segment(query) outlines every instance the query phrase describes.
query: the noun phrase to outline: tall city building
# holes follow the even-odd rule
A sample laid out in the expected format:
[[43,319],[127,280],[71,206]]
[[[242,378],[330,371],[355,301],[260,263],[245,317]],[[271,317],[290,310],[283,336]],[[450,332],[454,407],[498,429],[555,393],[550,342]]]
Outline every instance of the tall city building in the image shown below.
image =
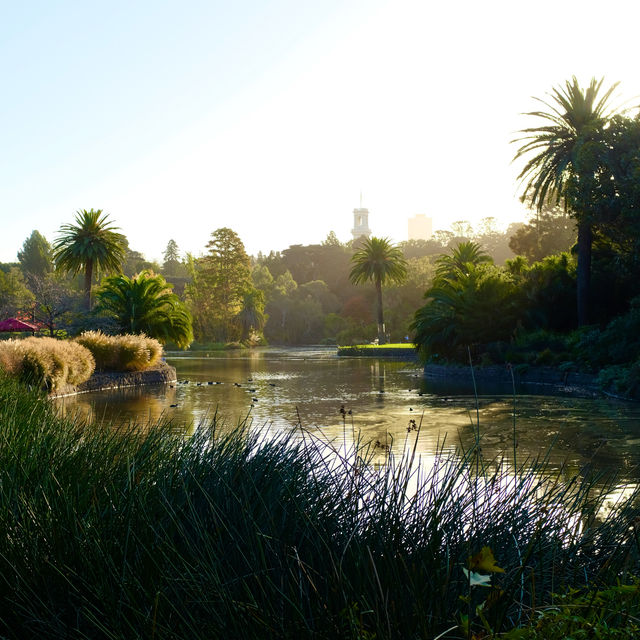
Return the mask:
[[429,240],[432,236],[432,229],[433,223],[431,217],[428,217],[424,214],[418,214],[408,219],[408,240]]
[[368,225],[368,216],[369,214],[368,209],[361,206],[360,208],[356,208],[353,210],[354,220],[354,225],[352,231],[353,239],[356,240],[363,236],[367,238],[371,235],[371,231]]

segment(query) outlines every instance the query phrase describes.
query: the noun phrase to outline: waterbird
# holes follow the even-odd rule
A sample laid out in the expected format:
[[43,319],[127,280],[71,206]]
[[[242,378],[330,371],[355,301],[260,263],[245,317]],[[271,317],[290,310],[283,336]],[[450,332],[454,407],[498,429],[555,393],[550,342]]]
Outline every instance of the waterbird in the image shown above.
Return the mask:
[[172,404],[168,406],[172,407],[170,408],[175,408],[179,406],[176,404]]
[[269,383],[270,386],[274,387],[277,385],[274,383]]

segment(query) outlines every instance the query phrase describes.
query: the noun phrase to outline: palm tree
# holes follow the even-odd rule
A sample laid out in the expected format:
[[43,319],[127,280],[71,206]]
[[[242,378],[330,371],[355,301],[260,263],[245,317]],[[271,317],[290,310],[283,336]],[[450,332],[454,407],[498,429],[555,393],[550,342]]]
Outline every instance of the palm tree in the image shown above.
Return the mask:
[[366,240],[362,246],[354,254],[351,259],[353,265],[348,279],[354,284],[362,284],[369,281],[374,281],[377,295],[377,319],[379,344],[384,344],[386,339],[383,315],[382,292],[382,285],[389,283],[402,283],[407,277],[407,264],[402,252],[399,248],[391,244],[387,238],[379,238],[373,237]]
[[122,332],[137,334],[143,333],[164,343],[171,341],[181,348],[186,348],[193,341],[192,319],[185,306],[171,290],[172,286],[161,276],[148,271],[144,271],[131,278],[124,275],[118,275],[106,278],[95,295],[98,302],[96,309],[107,313],[115,318]]
[[603,81],[592,80],[585,92],[574,76],[571,81],[566,81],[565,86],[553,89],[550,102],[538,99],[548,110],[531,112],[527,114],[547,121],[542,126],[522,130],[523,137],[513,141],[522,143],[513,160],[526,155],[534,154],[526,163],[519,176],[525,184],[523,198],[529,197],[539,212],[547,204],[558,204],[562,202],[577,222],[578,235],[577,305],[579,325],[588,323],[588,300],[590,277],[593,212],[594,199],[598,173],[599,157],[603,148],[603,134],[613,114],[609,105],[609,100],[618,83],[613,85],[599,97]]
[[84,287],[87,310],[91,309],[91,287],[94,271],[103,270],[107,272],[120,271],[121,264],[124,258],[125,248],[125,237],[121,234],[116,232],[117,227],[112,226],[106,215],[100,210],[80,210],[76,212],[75,224],[63,225],[60,229],[60,235],[53,246],[53,257],[57,269],[67,271],[74,275],[84,270]]
[[441,278],[451,277],[457,271],[464,272],[468,271],[471,265],[476,266],[480,264],[492,262],[492,258],[485,252],[481,248],[479,244],[471,241],[459,243],[452,251],[451,255],[443,254],[436,260],[436,277]]

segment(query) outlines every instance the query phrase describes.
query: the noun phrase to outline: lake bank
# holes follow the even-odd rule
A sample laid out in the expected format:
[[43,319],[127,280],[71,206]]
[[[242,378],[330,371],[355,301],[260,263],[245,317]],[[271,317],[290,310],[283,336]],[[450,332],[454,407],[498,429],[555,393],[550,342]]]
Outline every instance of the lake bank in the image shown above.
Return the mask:
[[473,368],[463,365],[443,365],[427,364],[424,368],[424,375],[426,379],[441,381],[452,381],[471,384],[475,381],[508,385],[524,385],[537,388],[551,394],[556,393],[582,395],[589,397],[598,397],[604,395],[597,382],[597,376],[593,374],[564,371],[551,367],[514,367],[510,365],[495,365]]
[[360,357],[404,359],[408,361],[416,361],[418,358],[417,352],[413,344],[401,344],[377,345],[365,345],[343,346],[337,347],[337,355],[341,357]]
[[51,393],[49,397],[56,398],[63,397],[95,391],[102,391],[154,384],[164,384],[175,383],[177,379],[176,368],[163,362],[153,367],[142,371],[108,372],[96,372],[86,381],[78,385],[66,385]]

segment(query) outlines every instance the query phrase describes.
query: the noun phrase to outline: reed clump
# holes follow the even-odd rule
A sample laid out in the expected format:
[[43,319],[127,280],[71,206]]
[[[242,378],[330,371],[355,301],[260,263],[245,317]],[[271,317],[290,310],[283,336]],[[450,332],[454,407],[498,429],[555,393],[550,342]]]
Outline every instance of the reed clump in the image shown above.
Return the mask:
[[112,336],[104,334],[100,331],[85,332],[74,340],[88,349],[92,354],[96,363],[96,369],[102,371],[141,371],[157,365],[161,359],[163,351],[162,345],[158,341],[143,334],[128,334]]
[[21,340],[8,340],[0,342],[0,367],[5,373],[16,376],[22,380],[51,391],[55,391],[66,385],[77,385],[87,380],[94,371],[95,363],[91,354],[86,348],[74,342],[47,337],[31,337]]
[[[548,471],[544,461],[529,461],[515,470],[497,460],[485,461],[478,446],[454,455],[441,451],[432,467],[421,467],[410,450],[380,468],[367,464],[369,449],[360,443],[339,452],[308,434],[297,445],[288,437],[268,439],[245,423],[228,429],[216,415],[187,439],[166,425],[112,429],[61,419],[44,400],[10,380],[0,380],[0,602],[0,636],[11,638],[249,638],[325,638],[382,639],[487,637],[534,624],[540,609],[553,603],[553,594],[633,581],[639,558],[635,527],[639,516],[635,494],[609,505],[608,490],[586,476],[565,479]],[[497,564],[473,561],[489,547]],[[482,574],[487,587],[477,586],[470,577]],[[640,610],[640,597],[630,605]]]

